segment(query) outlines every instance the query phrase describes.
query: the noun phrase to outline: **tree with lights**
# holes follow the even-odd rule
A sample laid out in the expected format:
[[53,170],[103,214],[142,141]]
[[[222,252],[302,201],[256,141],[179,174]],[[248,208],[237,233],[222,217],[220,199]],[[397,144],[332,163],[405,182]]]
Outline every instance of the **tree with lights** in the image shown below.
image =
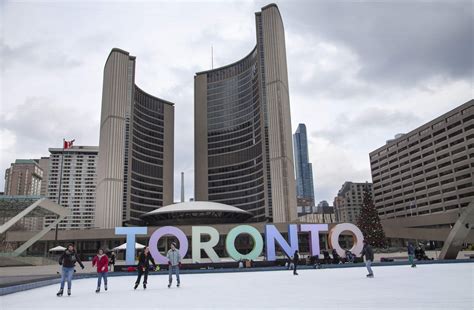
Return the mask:
[[386,246],[386,239],[385,234],[382,227],[378,213],[375,207],[373,202],[372,193],[369,188],[368,184],[364,187],[363,200],[363,205],[360,212],[357,223],[358,226],[361,230],[364,236],[364,239],[368,241],[368,243],[374,247],[381,248]]

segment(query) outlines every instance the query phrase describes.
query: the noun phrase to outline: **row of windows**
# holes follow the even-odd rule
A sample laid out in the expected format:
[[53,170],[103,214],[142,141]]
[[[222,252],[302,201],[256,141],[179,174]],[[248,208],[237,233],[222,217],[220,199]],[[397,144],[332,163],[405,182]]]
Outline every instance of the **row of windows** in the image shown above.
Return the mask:
[[139,88],[140,87],[135,86],[135,104],[136,106],[146,108],[150,112],[154,112],[163,113],[164,109],[164,103],[158,99],[149,95]]
[[151,178],[146,176],[140,175],[132,171],[131,176],[131,178],[132,180],[147,184],[152,184],[160,186],[163,186],[163,182],[162,178]]
[[[263,177],[262,165],[260,163],[259,167],[252,169],[252,174],[232,173],[233,174],[219,175],[217,179],[216,176],[208,176],[209,182],[209,187],[215,187],[224,186],[246,182],[257,179]],[[210,181],[213,179],[214,181]]]
[[[469,164],[464,165],[460,166],[453,169],[447,169],[434,174],[428,175],[428,173],[437,168],[435,165],[434,169],[424,171],[424,174],[428,176],[418,179],[418,183],[420,183],[420,180],[427,181],[432,180],[430,179],[440,178],[450,174],[470,169]],[[374,189],[377,193],[379,189],[386,188],[390,191],[390,186],[408,180],[415,178],[418,176],[423,174],[423,170],[419,172],[414,174],[409,174],[403,177],[395,179],[390,182],[377,184]],[[407,186],[407,184],[404,185]]]
[[[380,166],[372,166],[372,170],[375,171],[395,162],[400,161],[410,155],[413,155],[426,148],[432,146],[432,143],[422,147],[422,149],[418,148],[414,149],[409,152],[399,153],[399,156],[387,162],[381,163]],[[423,158],[433,154],[436,150],[437,153],[461,143],[464,142],[464,138],[460,138],[448,144],[445,144],[437,148],[433,151],[433,149],[420,155],[410,159],[410,162],[413,162],[423,157]],[[448,139],[445,137],[436,141],[435,140],[435,145]],[[408,159],[400,164],[400,167],[405,164],[409,163]],[[398,165],[390,166],[390,171],[398,167]],[[449,156],[449,152],[447,152],[445,156]],[[459,148],[457,148],[456,151],[459,152]],[[463,148],[465,147],[460,147]]]
[[158,178],[163,178],[163,167],[159,166],[157,166],[134,159],[132,159],[132,171],[143,175]]
[[[260,155],[256,160],[251,161],[251,166],[247,168],[237,170],[233,170],[235,166],[226,167],[217,169],[222,172],[217,174],[213,174],[209,170],[208,178],[209,182],[213,181],[230,179],[233,178],[238,178],[242,176],[250,175],[260,171],[262,171],[263,167],[262,158]],[[228,171],[221,171],[224,169],[228,169]],[[241,165],[237,165],[238,167],[243,166]]]
[[[234,107],[230,109],[217,112],[211,113],[208,113],[209,124],[214,124],[230,119],[234,118],[238,118],[248,114],[253,111],[259,111],[259,103],[258,99],[256,100],[250,100],[240,106]],[[212,113],[212,117],[211,116]]]
[[214,87],[218,87],[221,85],[218,83],[214,83],[225,79],[236,76],[245,71],[250,67],[255,65],[256,61],[257,51],[255,47],[250,54],[241,60],[237,63],[227,67],[214,71],[207,73],[207,79],[208,85],[210,84]]
[[236,192],[230,193],[220,194],[216,194],[209,192],[209,200],[213,201],[214,200],[226,199],[227,200],[235,198],[239,198],[253,195],[257,195],[263,193],[264,193],[264,189],[263,185],[261,186],[256,188],[244,190]]
[[[450,152],[446,152],[436,157],[431,158],[425,161],[414,164],[410,166],[409,164],[421,159],[420,156],[415,157],[410,161],[407,160],[402,162],[398,165],[391,166],[391,167],[379,172],[373,174],[374,181],[376,181],[378,176],[385,174],[390,171],[406,166],[406,168],[399,171],[396,171],[389,176],[394,177],[400,174],[403,174],[411,170],[415,170],[423,166],[431,166],[425,168],[425,173],[432,171],[436,169],[436,167],[441,168],[445,167],[450,165],[451,161],[441,162],[438,166],[434,165],[433,166],[429,165],[436,161],[440,161],[450,156]],[[467,155],[463,155],[453,159],[453,164],[467,159]],[[451,156],[456,155],[465,150],[464,146],[451,152]],[[387,176],[380,178],[380,181],[382,181],[389,178],[388,174]]]
[[[453,116],[449,117],[437,124],[433,125],[429,128],[425,129],[418,133],[400,141],[395,145],[391,146],[388,148],[381,150],[378,154],[374,154],[371,158],[371,164],[374,164],[383,160],[387,158],[387,156],[379,157],[382,155],[395,149],[395,152],[388,155],[388,157],[392,156],[396,153],[397,147],[399,152],[404,151],[407,147],[401,147],[408,142],[412,142],[407,146],[412,147],[417,144],[425,141],[431,138],[433,138],[464,123],[465,124],[470,121],[474,119],[474,115],[469,115],[463,119],[461,123],[461,120],[460,120],[441,129],[433,132],[432,136],[430,135],[422,138],[418,138],[428,133],[432,129],[440,128],[440,124],[444,125]],[[464,129],[466,132],[471,129],[473,125],[467,125]],[[470,108],[462,111],[463,115],[467,115]],[[451,133],[450,135],[451,137],[455,135],[460,133],[458,129],[457,133]],[[458,117],[460,116],[459,112],[454,116]]]

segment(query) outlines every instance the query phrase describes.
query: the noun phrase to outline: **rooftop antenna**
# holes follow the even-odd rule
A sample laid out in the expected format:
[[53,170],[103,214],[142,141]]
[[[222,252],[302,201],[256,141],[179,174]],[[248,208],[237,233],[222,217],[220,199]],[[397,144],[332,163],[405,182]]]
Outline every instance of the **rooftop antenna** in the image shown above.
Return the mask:
[[211,69],[213,69],[213,46],[211,43]]

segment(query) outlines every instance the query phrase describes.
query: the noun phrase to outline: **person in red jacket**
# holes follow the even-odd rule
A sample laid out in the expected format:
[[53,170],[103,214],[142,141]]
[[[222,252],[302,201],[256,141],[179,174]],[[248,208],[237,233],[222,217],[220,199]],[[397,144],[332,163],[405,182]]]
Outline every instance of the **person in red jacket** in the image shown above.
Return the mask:
[[107,280],[108,266],[109,260],[106,254],[105,255],[103,249],[99,249],[97,255],[93,258],[92,265],[97,267],[98,278],[98,282],[96,292],[97,293],[101,292],[100,291],[102,277],[104,280],[104,288],[106,292],[107,290]]

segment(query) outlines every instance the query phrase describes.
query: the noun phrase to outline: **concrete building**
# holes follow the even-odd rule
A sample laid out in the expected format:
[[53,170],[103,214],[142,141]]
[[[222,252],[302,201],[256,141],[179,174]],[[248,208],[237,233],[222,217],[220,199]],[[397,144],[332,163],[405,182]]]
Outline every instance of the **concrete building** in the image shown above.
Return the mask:
[[123,225],[125,221],[133,226],[142,224],[140,216],[157,208],[173,203],[174,131],[174,104],[148,94],[135,85],[135,62],[136,58],[125,51],[115,48],[110,53],[105,65],[104,71],[99,150],[100,156],[98,166],[97,203],[95,225],[101,228],[110,228]]
[[4,195],[12,196],[25,195],[35,196],[36,195],[40,195],[43,176],[43,171],[36,161],[31,159],[17,159],[5,172],[5,180]]
[[41,183],[40,194],[40,195],[45,197],[47,196],[48,186],[48,182],[49,162],[49,157],[42,157],[39,159],[35,159],[35,160],[43,171],[43,178]]
[[293,136],[294,156],[295,160],[296,182],[297,190],[297,198],[301,198],[313,201],[313,206],[315,205],[313,176],[312,169],[312,165],[309,161],[308,150],[308,146],[307,133],[305,124],[299,124],[295,133]]
[[[72,215],[66,217],[66,219],[60,222],[59,229],[85,229],[94,227],[94,217],[96,205],[97,161],[98,163],[98,147],[94,146],[74,146],[68,149],[58,148],[50,148],[49,168],[48,173],[48,188],[47,197],[51,200],[60,205],[69,209]],[[56,220],[56,217],[45,217],[45,227]]]
[[314,205],[314,201],[311,199],[297,197],[297,211],[298,217],[300,217],[305,214],[308,214],[316,212],[315,211]]
[[419,127],[390,141],[386,144],[370,153],[370,160],[374,190],[374,201],[387,236],[393,238],[439,240],[438,229],[453,227],[458,217],[474,199],[474,100],[470,100],[462,105]]
[[360,213],[361,208],[363,205],[363,197],[364,189],[367,185],[371,193],[373,188],[372,183],[365,183],[363,182],[359,183],[347,181],[342,186],[334,200],[334,206],[337,220],[340,222],[345,222],[352,223],[356,224]]
[[195,197],[197,201],[213,201],[237,207],[250,212],[254,215],[253,221],[285,222],[295,220],[297,216],[290,110],[284,27],[278,7],[271,3],[255,14],[257,43],[254,49],[244,58],[232,64],[212,70],[196,73],[195,78]]

